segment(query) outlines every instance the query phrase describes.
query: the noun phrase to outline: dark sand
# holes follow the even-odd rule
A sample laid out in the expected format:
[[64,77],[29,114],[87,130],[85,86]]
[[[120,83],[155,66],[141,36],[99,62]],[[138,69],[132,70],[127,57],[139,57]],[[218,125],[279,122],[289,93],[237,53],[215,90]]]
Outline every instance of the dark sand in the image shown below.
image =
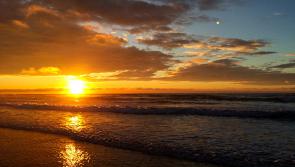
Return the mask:
[[48,166],[52,167],[59,166],[66,166],[70,167],[81,166],[91,166],[114,167],[128,166],[129,167],[133,166],[148,167],[167,167],[165,166],[180,167],[186,166],[193,167],[216,167],[216,166],[175,159],[166,157],[148,155],[133,151],[119,149],[81,142],[78,142],[62,136],[33,132],[17,130],[5,129],[0,128],[0,167],[12,167],[35,166]]

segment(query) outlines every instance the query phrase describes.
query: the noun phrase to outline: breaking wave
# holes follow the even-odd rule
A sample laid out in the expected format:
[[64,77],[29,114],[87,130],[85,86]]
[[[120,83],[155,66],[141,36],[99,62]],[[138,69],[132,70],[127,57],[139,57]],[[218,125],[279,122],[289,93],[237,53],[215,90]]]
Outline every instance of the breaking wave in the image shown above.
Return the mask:
[[213,106],[207,107],[201,106],[197,108],[189,107],[144,107],[140,106],[136,107],[128,106],[81,106],[59,105],[37,104],[30,104],[26,103],[22,104],[2,103],[0,106],[5,107],[9,107],[17,109],[36,110],[48,110],[63,111],[86,112],[109,112],[127,114],[152,115],[198,115],[205,116],[228,117],[251,118],[257,118],[280,119],[295,119],[295,110],[288,110],[279,108],[270,110],[264,109],[257,110],[242,108],[237,109],[212,107]]

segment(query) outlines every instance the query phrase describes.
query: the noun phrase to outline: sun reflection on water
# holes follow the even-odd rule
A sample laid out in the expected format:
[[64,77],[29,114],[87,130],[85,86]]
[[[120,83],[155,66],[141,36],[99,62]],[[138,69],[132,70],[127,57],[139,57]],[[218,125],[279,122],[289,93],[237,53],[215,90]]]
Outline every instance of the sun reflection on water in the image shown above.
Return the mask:
[[60,152],[60,157],[62,160],[63,167],[74,167],[83,166],[87,163],[88,163],[90,159],[90,155],[86,152],[81,150],[82,149],[76,148],[75,144],[71,143],[65,146],[65,149]]
[[68,129],[76,131],[81,131],[84,127],[84,120],[82,116],[80,115],[74,115],[76,116],[72,116],[66,117],[66,121],[65,124]]

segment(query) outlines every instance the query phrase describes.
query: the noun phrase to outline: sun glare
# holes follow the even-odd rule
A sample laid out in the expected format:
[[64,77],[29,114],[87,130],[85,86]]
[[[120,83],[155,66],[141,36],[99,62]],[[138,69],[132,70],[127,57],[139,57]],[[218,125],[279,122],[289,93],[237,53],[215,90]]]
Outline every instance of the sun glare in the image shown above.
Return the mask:
[[88,163],[90,159],[90,155],[86,152],[81,150],[82,149],[76,148],[78,147],[74,144],[70,143],[65,146],[65,150],[61,151],[60,153],[60,157],[63,161],[62,162],[64,167],[70,167],[83,166]]
[[84,81],[77,79],[69,79],[68,84],[68,88],[70,93],[75,95],[79,95],[84,93],[84,89],[86,88],[85,83]]
[[65,124],[66,127],[71,130],[77,131],[81,131],[84,127],[84,120],[82,116],[81,115],[78,115],[74,116],[66,117]]

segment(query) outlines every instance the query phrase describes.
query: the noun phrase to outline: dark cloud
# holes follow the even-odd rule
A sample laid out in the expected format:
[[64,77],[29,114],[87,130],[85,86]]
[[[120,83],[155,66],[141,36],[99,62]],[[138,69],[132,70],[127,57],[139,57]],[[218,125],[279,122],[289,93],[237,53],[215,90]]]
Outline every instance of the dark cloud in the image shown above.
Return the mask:
[[196,0],[198,9],[201,10],[219,10],[224,9],[229,6],[234,5],[235,5],[243,3],[243,0]]
[[288,63],[278,65],[270,67],[273,68],[284,69],[291,68],[295,68],[295,60],[292,61]]
[[65,12],[71,10],[83,14],[89,15],[90,19],[94,20],[103,21],[114,24],[123,25],[133,26],[154,25],[166,25],[171,23],[178,17],[182,14],[186,12],[189,8],[186,3],[166,3],[162,4],[150,3],[147,1],[123,0],[125,1],[117,0],[82,0],[66,0],[58,1],[46,0],[36,1],[45,6],[49,5],[60,11]]
[[167,26],[152,26],[154,27],[148,26],[141,26],[137,27],[134,27],[130,29],[127,30],[132,34],[138,34],[147,32],[151,30],[159,32],[168,32],[174,30],[171,27]]
[[183,25],[189,25],[195,22],[203,23],[207,23],[220,21],[221,20],[215,17],[211,17],[203,14],[203,15],[192,16],[188,16],[180,18],[176,20],[176,24]]
[[171,49],[181,47],[185,46],[184,45],[198,42],[198,40],[197,40],[192,37],[191,37],[184,33],[172,32],[170,33],[157,33],[151,38],[138,39],[138,42],[142,43],[146,45],[158,46],[167,49]]
[[204,49],[215,52],[219,51],[232,52],[237,55],[244,55],[242,54],[251,55],[264,55],[277,53],[270,51],[258,51],[262,48],[270,44],[270,43],[264,40],[246,40],[235,38],[230,38],[214,37],[202,39],[198,39],[191,35],[184,33],[172,32],[170,33],[156,33],[150,38],[138,39],[138,42],[148,45],[156,46],[161,47],[165,49],[170,49],[182,47],[186,47],[192,49]]
[[251,53],[249,54],[253,55],[266,55],[275,54],[278,52],[268,51],[260,51]]
[[0,22],[10,22],[12,20],[19,19],[23,19],[24,17],[24,15],[22,13],[22,9],[25,5],[19,0],[1,0],[0,3],[0,9],[1,13],[0,18]]
[[199,0],[197,1],[198,7],[201,10],[207,10],[220,9],[220,6],[225,2],[221,0]]
[[[113,71],[117,79],[150,79],[158,70],[166,70],[178,61],[173,60],[173,56],[157,51],[144,50],[127,45],[127,40],[109,34],[99,33],[82,26],[80,23],[87,21],[94,21],[98,23],[107,23],[111,25],[118,25],[132,33],[153,32],[152,38],[138,39],[141,44],[161,47],[165,49],[173,49],[185,46],[189,49],[196,49],[215,56],[222,52],[223,60],[206,63],[210,59],[196,59],[175,71],[172,77],[162,79],[194,81],[226,81],[249,82],[273,84],[294,83],[295,78],[293,74],[282,73],[277,71],[266,71],[242,66],[236,61],[223,58],[241,54],[245,55],[266,55],[276,53],[271,51],[261,51],[260,49],[270,44],[267,40],[247,40],[235,38],[225,38],[219,37],[199,39],[187,34],[179,32],[173,32],[172,24],[189,24],[193,21],[202,22],[215,22],[218,18],[210,17],[202,13],[183,19],[189,10],[196,7],[202,11],[209,10],[219,10],[235,2],[231,0],[159,0],[155,1],[147,0],[136,1],[131,0],[25,0],[0,0],[0,74],[48,75],[67,74],[80,74],[99,73],[113,79],[105,73]],[[294,62],[273,66],[278,69],[291,68],[295,66]]]
[[245,0],[146,0],[151,2],[166,3],[184,3],[190,6],[191,8],[194,7],[198,8],[200,11],[213,10],[223,10],[234,5],[239,5],[243,4]]
[[224,4],[230,4],[229,0],[150,0],[152,1],[146,0],[103,0],[63,0],[59,1],[49,0],[4,0],[0,2],[0,9],[1,13],[0,20],[4,20],[8,21],[15,20],[23,20],[25,9],[29,6],[34,10],[38,12],[47,12],[43,9],[49,9],[58,13],[64,16],[71,16],[67,19],[74,19],[77,21],[95,21],[124,26],[130,26],[132,27],[131,31],[138,33],[140,29],[151,30],[157,30],[164,31],[168,30],[168,26],[174,23],[177,24],[190,24],[193,22],[212,22],[218,20],[217,18],[207,16],[205,13],[200,12],[194,13],[189,11],[198,7],[201,9],[217,9]]
[[125,47],[126,41],[122,39],[109,34],[98,33],[87,29],[77,24],[66,16],[62,15],[50,8],[42,8],[38,7],[33,10],[33,14],[18,21],[29,27],[19,26],[22,24],[13,24],[9,22],[5,24],[0,24],[0,73],[5,74],[15,74],[19,73],[28,74],[36,74],[40,72],[45,74],[54,72],[55,75],[58,72],[62,74],[79,74],[95,72],[115,71],[120,70],[131,70],[144,71],[148,70],[154,72],[158,70],[167,68],[172,56],[156,51],[149,51],[141,50],[135,47]]
[[252,53],[252,52],[257,50],[270,44],[270,43],[264,40],[246,40],[235,38],[227,38],[217,37],[213,37],[208,40],[207,47],[206,45],[203,47],[206,47],[218,50],[231,51],[241,52],[248,53]]
[[213,62],[205,64],[195,64],[187,68],[183,68],[177,73],[172,77],[167,79],[173,80],[192,81],[225,81],[240,82],[260,84],[295,84],[295,74],[283,73],[275,71],[266,71],[258,69],[253,69],[248,67],[240,66],[238,62],[233,60],[227,59],[223,59],[225,60],[220,60]]
[[[220,19],[206,15],[203,10],[216,10],[223,9],[234,4],[237,4],[241,0],[139,0],[98,0],[64,0],[60,1],[46,0],[36,0],[35,3],[45,6],[49,6],[63,13],[73,12],[79,15],[84,15],[83,20],[92,20],[125,26],[131,26],[134,28],[134,32],[139,29],[146,28],[145,30],[158,30],[174,23],[177,24],[190,24],[194,22],[215,22]],[[200,12],[190,12],[199,7]]]

